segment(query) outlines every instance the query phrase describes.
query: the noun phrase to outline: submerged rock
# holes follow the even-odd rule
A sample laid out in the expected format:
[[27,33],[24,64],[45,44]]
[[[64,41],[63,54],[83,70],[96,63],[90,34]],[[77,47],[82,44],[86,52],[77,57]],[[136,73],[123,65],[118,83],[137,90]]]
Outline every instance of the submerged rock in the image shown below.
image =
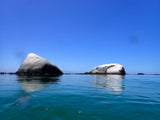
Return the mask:
[[47,60],[33,53],[32,53],[28,54],[28,55],[24,61],[21,65],[17,72],[16,73],[16,74],[21,75],[60,75],[64,73],[58,68],[58,67]]
[[112,64],[106,64],[98,66],[93,69],[89,72],[87,73],[90,74],[114,74],[125,75],[126,74],[125,70],[123,66],[119,64],[114,63]]

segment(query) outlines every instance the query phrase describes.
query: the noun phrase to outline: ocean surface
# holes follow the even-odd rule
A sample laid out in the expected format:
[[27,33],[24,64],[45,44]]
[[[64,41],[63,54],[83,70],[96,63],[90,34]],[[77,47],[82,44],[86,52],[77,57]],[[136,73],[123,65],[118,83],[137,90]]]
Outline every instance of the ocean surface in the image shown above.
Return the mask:
[[160,76],[148,75],[128,75],[124,76],[114,75],[64,75],[57,77],[28,77],[12,75],[0,75],[0,120],[160,120]]

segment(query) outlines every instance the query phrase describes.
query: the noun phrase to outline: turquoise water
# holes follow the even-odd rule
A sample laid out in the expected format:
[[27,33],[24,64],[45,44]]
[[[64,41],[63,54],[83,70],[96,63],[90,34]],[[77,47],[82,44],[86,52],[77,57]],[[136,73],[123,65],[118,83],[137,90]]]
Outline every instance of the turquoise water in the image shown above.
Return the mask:
[[102,75],[64,75],[57,77],[21,77],[14,75],[0,75],[0,119],[3,120],[160,120],[160,76],[146,75],[142,76],[132,75],[121,76],[117,75],[110,75],[106,76]]

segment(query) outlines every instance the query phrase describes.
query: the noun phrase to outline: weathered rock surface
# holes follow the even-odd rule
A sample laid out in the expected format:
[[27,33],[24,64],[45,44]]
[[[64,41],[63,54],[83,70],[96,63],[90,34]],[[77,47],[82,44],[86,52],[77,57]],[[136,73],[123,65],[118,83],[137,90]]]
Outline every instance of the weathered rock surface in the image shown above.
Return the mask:
[[114,74],[125,75],[126,73],[124,67],[122,65],[114,63],[110,64],[106,64],[98,66],[93,69],[89,72],[87,73],[90,74]]
[[21,65],[17,72],[16,73],[16,74],[21,75],[60,75],[64,73],[58,68],[58,67],[47,60],[33,53],[32,53],[28,54],[28,55],[24,61]]

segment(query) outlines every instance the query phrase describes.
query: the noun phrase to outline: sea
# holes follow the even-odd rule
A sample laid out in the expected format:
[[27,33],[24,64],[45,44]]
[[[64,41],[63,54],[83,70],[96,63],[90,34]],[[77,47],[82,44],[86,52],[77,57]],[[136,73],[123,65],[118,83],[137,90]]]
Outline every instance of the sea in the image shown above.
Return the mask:
[[25,76],[9,75],[5,74],[0,76],[0,120],[160,120],[160,75],[127,75],[123,76],[117,75],[75,75],[77,74],[69,75],[65,75],[53,77],[41,76]]

